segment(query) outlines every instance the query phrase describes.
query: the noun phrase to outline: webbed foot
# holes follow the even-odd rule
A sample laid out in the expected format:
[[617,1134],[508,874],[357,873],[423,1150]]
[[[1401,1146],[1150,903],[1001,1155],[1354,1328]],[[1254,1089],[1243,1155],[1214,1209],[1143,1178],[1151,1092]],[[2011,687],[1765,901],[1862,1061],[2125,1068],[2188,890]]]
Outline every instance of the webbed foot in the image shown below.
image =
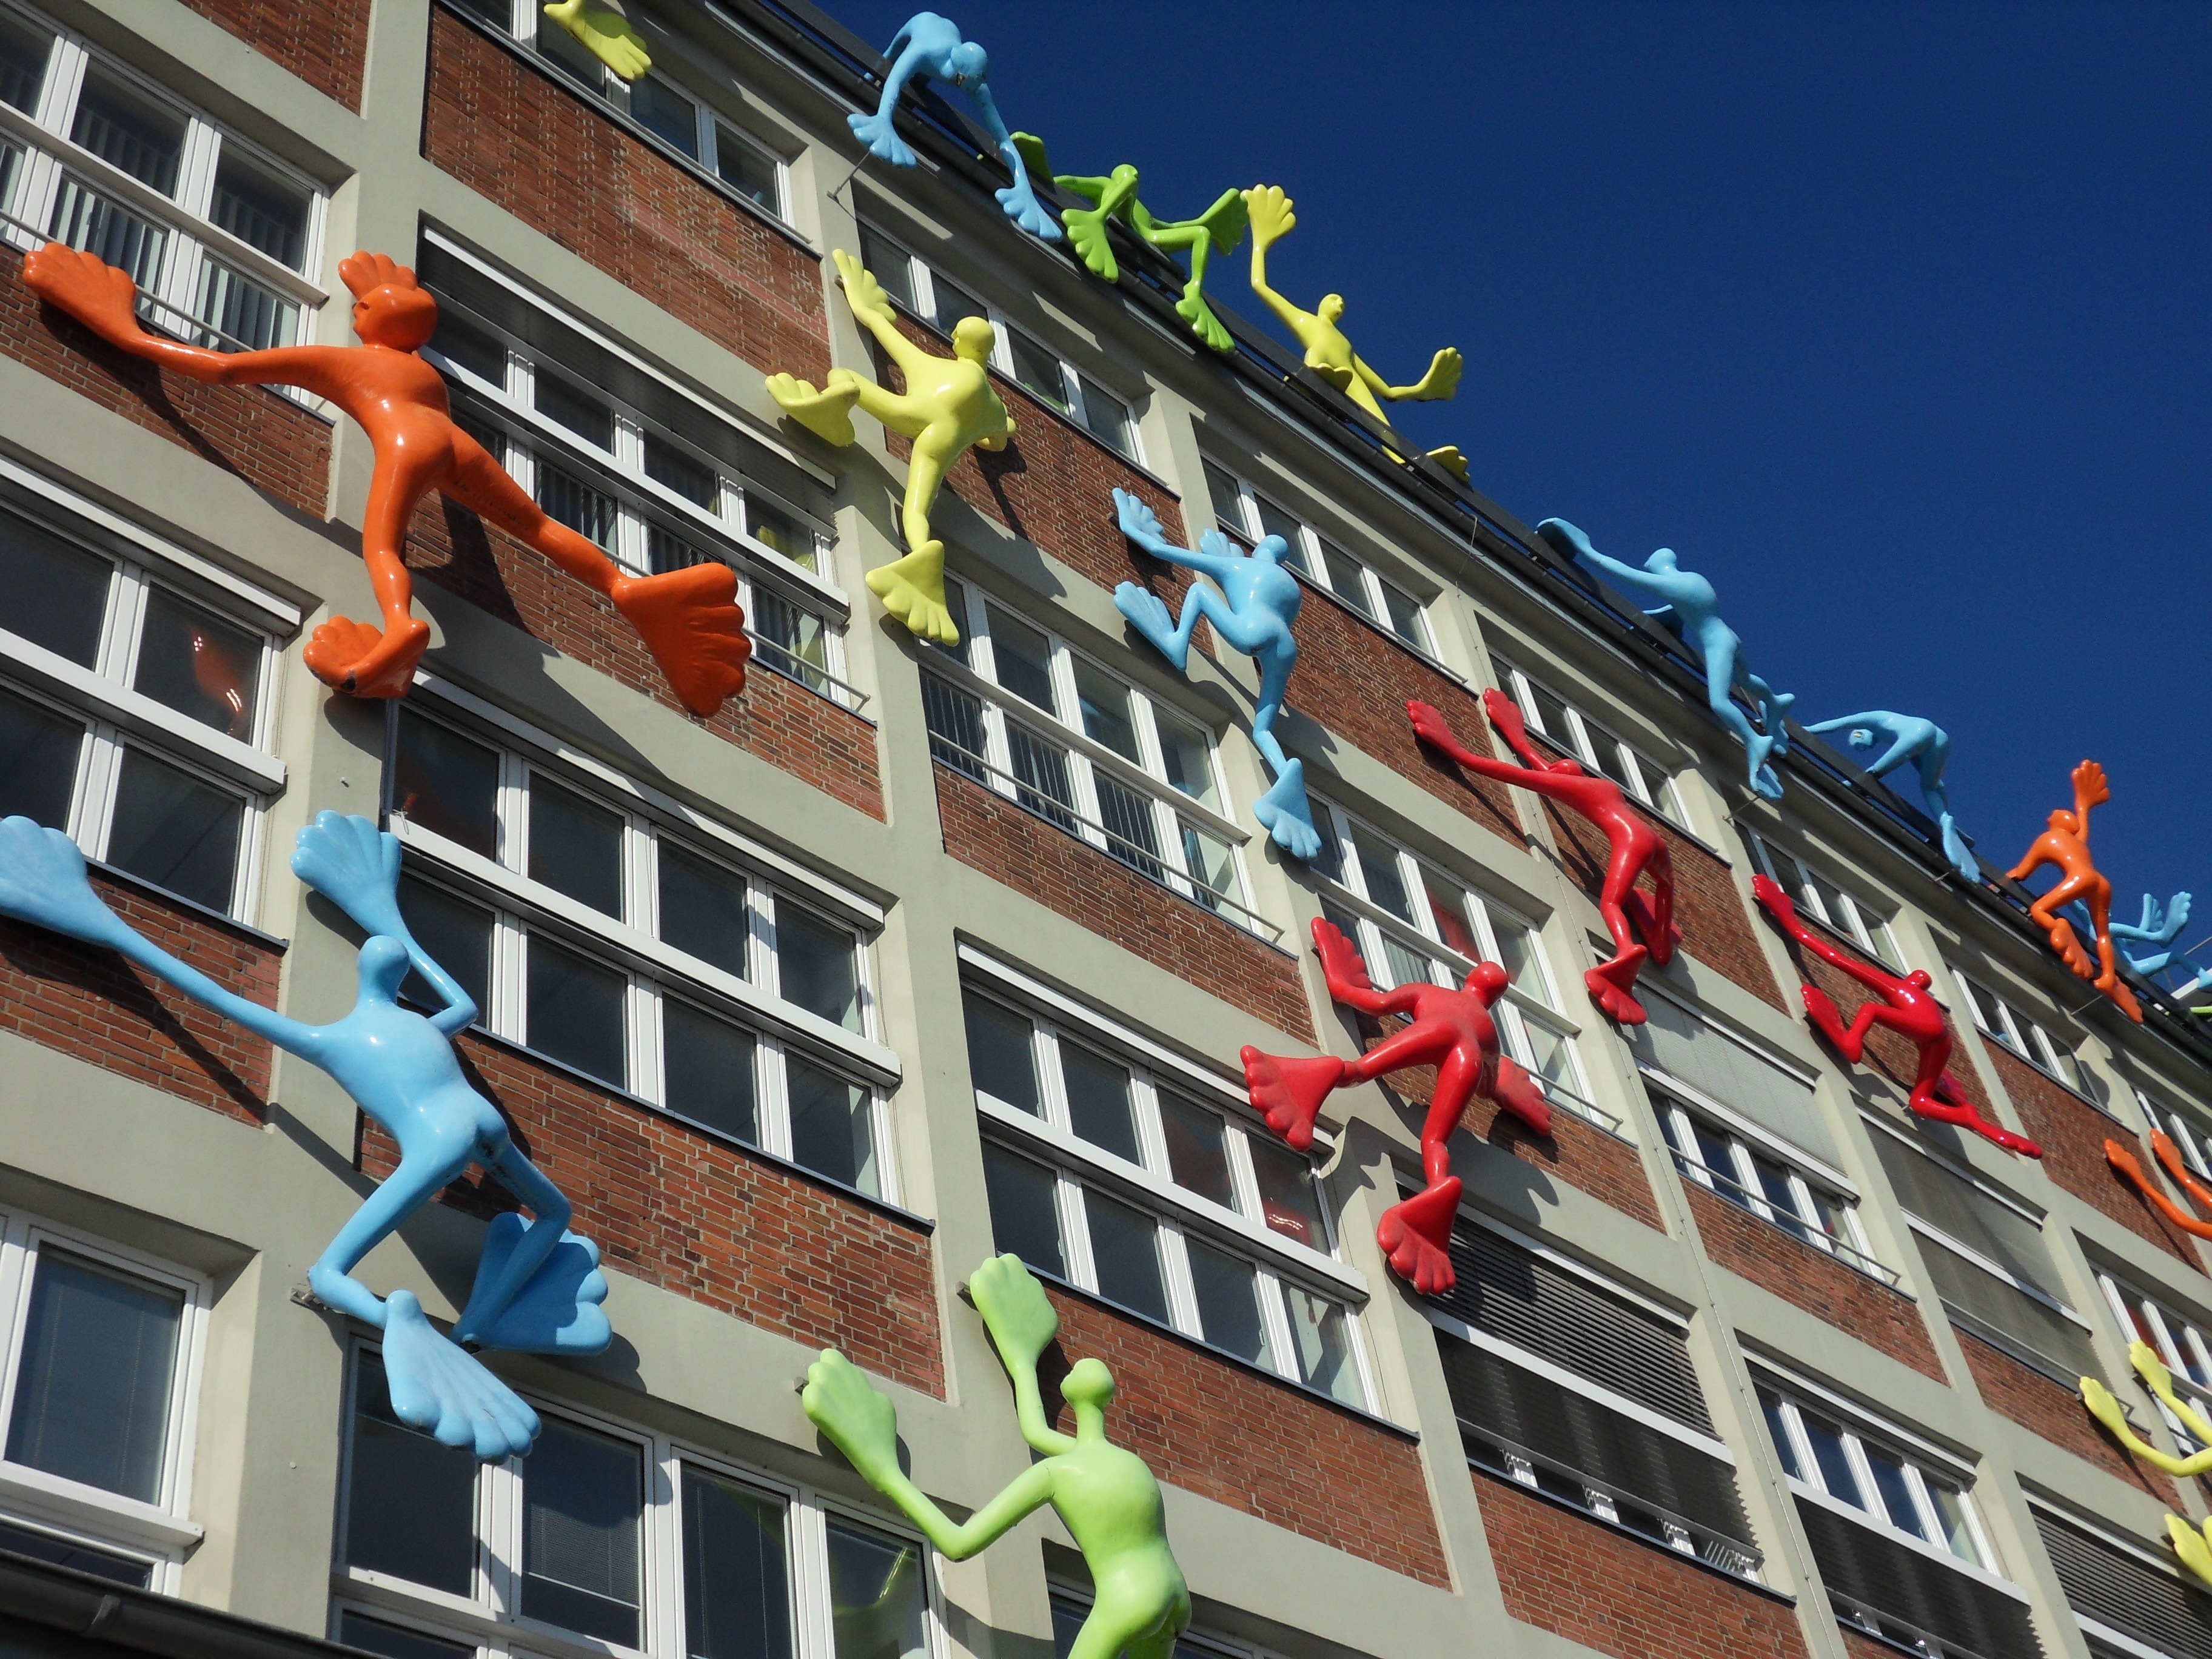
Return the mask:
[[1296,1151],[1304,1152],[1311,1146],[1317,1111],[1328,1095],[1345,1080],[1346,1062],[1334,1056],[1301,1059],[1272,1056],[1248,1045],[1240,1051],[1250,1103],[1263,1115],[1270,1128]]
[[413,675],[432,638],[428,623],[414,617],[386,632],[343,617],[335,617],[317,627],[303,653],[303,660],[317,678],[337,690],[356,696],[389,699],[404,697],[411,687]]
[[1769,763],[1769,757],[1776,750],[1777,739],[1764,733],[1753,732],[1747,740],[1748,784],[1754,793],[1769,800],[1778,800],[1783,798],[1784,789],[1774,769]]
[[1114,596],[1115,608],[1146,637],[1179,672],[1187,670],[1188,642],[1176,640],[1174,617],[1162,599],[1137,583],[1125,580],[1116,586]]
[[1462,1188],[1459,1176],[1449,1176],[1437,1185],[1386,1210],[1378,1223],[1376,1238],[1394,1272],[1412,1284],[1418,1294],[1441,1296],[1455,1285],[1455,1275],[1448,1250]]
[[1958,873],[1971,884],[1978,884],[1982,877],[1978,859],[1966,842],[1951,816],[1945,812],[1940,821],[1942,842],[1946,858]]
[[0,820],[0,914],[90,943],[112,946],[130,931],[99,897],[90,884],[87,865],[80,848],[65,835],[20,816]]
[[743,611],[735,605],[736,578],[730,568],[713,561],[651,576],[618,578],[611,596],[613,604],[639,634],[680,702],[695,714],[711,717],[726,699],[742,690],[751,645],[744,632]]
[[[1270,788],[1254,802],[1255,816],[1262,827],[1267,830],[1273,842],[1291,856],[1303,861],[1314,858],[1321,851],[1322,839],[1314,822],[1310,804],[1303,782],[1303,762],[1293,757]],[[1117,589],[1117,607],[1121,599]]]
[[402,1422],[429,1433],[447,1447],[471,1449],[479,1462],[490,1463],[527,1453],[541,1427],[535,1412],[476,1358],[433,1328],[411,1291],[398,1290],[387,1297],[380,1352],[393,1412]]
[[1470,465],[1463,453],[1455,446],[1446,446],[1426,452],[1429,458],[1460,482],[1466,482],[1470,477]]
[[945,647],[957,646],[962,637],[947,605],[945,586],[945,544],[933,538],[898,560],[866,573],[866,585],[877,594],[887,613],[898,620],[914,635]]
[[1234,349],[1234,342],[1227,329],[1199,292],[1187,288],[1183,295],[1176,304],[1175,310],[1190,325],[1194,334],[1206,345],[1216,351],[1227,352]]
[[1069,209],[1060,216],[1073,249],[1090,272],[1109,283],[1117,282],[1120,270],[1107,228],[1108,215],[1103,209]]
[[1024,230],[1042,240],[1054,244],[1062,240],[1061,228],[1037,198],[1025,177],[1021,177],[1012,185],[994,192],[1006,214]]
[[[1800,989],[1802,1000],[1810,1020],[1817,1030],[1833,1044],[1842,1048],[1849,1030],[1841,1019],[1839,1008],[1827,994],[1817,986],[1802,982]],[[1857,1056],[1846,1054],[1845,1058],[1856,1063]]]
[[896,134],[892,118],[889,114],[871,112],[848,113],[848,127],[871,154],[895,167],[908,167],[916,166],[917,158],[913,149]]
[[1641,945],[1623,951],[1608,961],[1589,969],[1583,975],[1587,989],[1602,1012],[1620,1024],[1630,1025],[1646,1023],[1649,1013],[1633,994],[1634,983],[1650,952]]
[[2142,1018],[2139,1002],[2130,988],[2119,980],[2116,972],[2098,977],[2094,982],[2094,986],[2113,1001],[2128,1018],[2140,1024]]
[[2052,950],[2062,958],[2071,971],[2083,978],[2091,978],[2096,970],[2093,960],[2081,947],[2073,927],[2063,916],[2053,916],[2049,925],[2048,935]]
[[849,387],[833,384],[818,392],[810,381],[781,372],[766,378],[765,389],[790,417],[833,446],[844,447],[856,441],[851,411],[855,398]]
[[550,1255],[504,1308],[494,1311],[482,1305],[533,1223],[509,1211],[494,1218],[488,1231],[470,1302],[456,1326],[456,1338],[490,1350],[586,1355],[604,1352],[611,1339],[611,1325],[601,1306],[608,1291],[595,1243],[565,1231]]

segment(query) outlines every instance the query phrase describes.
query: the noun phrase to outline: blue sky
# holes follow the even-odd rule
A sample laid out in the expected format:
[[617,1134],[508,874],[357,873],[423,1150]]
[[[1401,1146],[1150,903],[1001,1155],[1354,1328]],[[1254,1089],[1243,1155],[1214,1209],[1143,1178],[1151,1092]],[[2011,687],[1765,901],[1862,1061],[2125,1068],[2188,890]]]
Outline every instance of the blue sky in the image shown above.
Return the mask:
[[[2183,942],[2212,933],[2212,7],[2179,4],[1768,3],[1164,4],[963,3],[951,15],[991,52],[994,91],[1011,125],[1039,131],[1066,172],[1138,163],[1148,205],[1171,216],[1194,212],[1226,186],[1279,182],[1296,198],[1300,227],[1270,259],[1276,285],[1306,304],[1335,289],[1363,356],[1409,381],[1439,344],[1460,345],[1468,367],[1457,401],[1403,413],[1410,434],[1467,451],[1476,485],[1522,519],[1571,518],[1606,552],[1635,560],[1663,544],[1712,580],[1753,664],[1810,720],[1874,706],[1929,715],[1952,732],[1954,809],[1987,857],[2008,864],[2069,798],[2069,771],[2085,755],[2105,763],[2115,798],[2094,820],[2092,843],[2130,921],[2144,890],[2197,890],[2200,920]],[[884,45],[908,8],[830,0],[842,22]],[[1213,285],[1251,317],[1241,249]]]

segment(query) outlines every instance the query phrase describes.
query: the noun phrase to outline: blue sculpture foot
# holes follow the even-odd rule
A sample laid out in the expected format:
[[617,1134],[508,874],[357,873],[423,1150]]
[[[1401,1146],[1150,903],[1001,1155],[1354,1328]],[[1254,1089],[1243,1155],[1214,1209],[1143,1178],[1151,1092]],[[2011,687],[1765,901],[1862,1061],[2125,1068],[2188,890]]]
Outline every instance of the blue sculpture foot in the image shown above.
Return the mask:
[[457,1336],[489,1350],[567,1354],[595,1354],[605,1351],[611,1339],[611,1326],[601,1305],[607,1293],[606,1280],[599,1270],[599,1253],[593,1242],[566,1231],[548,1258],[505,1307],[494,1312],[484,1309],[484,1301],[532,1224],[508,1212],[495,1218],[489,1229],[471,1299],[457,1326]]
[[1046,242],[1057,242],[1063,239],[1060,226],[1037,200],[1027,182],[1024,180],[996,191],[995,196],[1007,216],[1014,220],[1022,229]]
[[1126,581],[1118,584],[1114,597],[1116,608],[1180,672],[1187,668],[1189,641],[1176,640],[1174,617],[1160,598],[1134,582]]
[[1778,739],[1763,733],[1753,732],[1746,739],[1748,786],[1758,794],[1771,801],[1783,799],[1784,791],[1778,776],[1769,763],[1769,757],[1778,750]]
[[535,1412],[477,1360],[433,1328],[412,1292],[401,1289],[386,1299],[381,1356],[392,1409],[401,1421],[433,1435],[442,1445],[471,1449],[479,1462],[489,1463],[527,1454],[541,1427]]
[[1290,855],[1303,861],[1311,860],[1321,852],[1322,839],[1314,822],[1310,805],[1304,785],[1302,760],[1291,759],[1273,786],[1254,803],[1255,817],[1267,830],[1273,842]]
[[895,167],[907,167],[916,166],[917,159],[914,151],[896,133],[890,118],[874,112],[856,112],[848,114],[848,125],[855,136],[865,144],[871,154]]
[[1978,883],[1981,876],[1978,860],[1960,833],[1949,814],[1942,815],[1940,824],[1943,850],[1947,859],[1957,872],[1969,883]]

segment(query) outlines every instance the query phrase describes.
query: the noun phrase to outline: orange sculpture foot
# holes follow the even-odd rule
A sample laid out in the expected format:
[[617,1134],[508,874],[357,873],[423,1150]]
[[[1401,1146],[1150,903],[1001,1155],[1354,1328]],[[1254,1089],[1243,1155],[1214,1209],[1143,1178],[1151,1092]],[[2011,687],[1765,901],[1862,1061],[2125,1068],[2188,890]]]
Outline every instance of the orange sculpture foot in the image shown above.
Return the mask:
[[1376,1238],[1394,1272],[1411,1283],[1419,1295],[1437,1295],[1448,1292],[1455,1285],[1455,1273],[1449,1256],[1449,1247],[1462,1188],[1460,1178],[1449,1176],[1425,1191],[1388,1209],[1378,1221]]
[[1305,1060],[1273,1056],[1248,1046],[1241,1050],[1249,1101],[1265,1117],[1269,1127],[1296,1151],[1304,1152],[1310,1148],[1318,1109],[1329,1093],[1345,1079],[1346,1062],[1331,1055]]
[[736,580],[733,571],[718,563],[708,562],[650,577],[626,577],[617,579],[610,598],[640,635],[682,703],[695,714],[708,717],[743,687],[751,647],[744,631],[744,615],[734,603]]
[[2079,977],[2089,978],[2097,971],[2094,961],[2082,948],[2070,923],[2063,918],[2053,917],[2050,924],[2048,936],[2052,949]]
[[431,640],[428,624],[414,617],[386,632],[348,618],[336,617],[317,628],[302,655],[308,667],[321,681],[344,693],[362,697],[393,699],[405,696],[411,686],[412,677]]
[[2140,1003],[2132,992],[2114,972],[2100,976],[2093,981],[2094,988],[2102,992],[2118,1006],[2126,1016],[2137,1024],[2142,1024],[2142,1018]]
[[1644,945],[1632,945],[1607,962],[1585,970],[1584,981],[1594,1001],[1606,1015],[1625,1026],[1647,1022],[1648,1012],[1633,994],[1634,982],[1650,953]]

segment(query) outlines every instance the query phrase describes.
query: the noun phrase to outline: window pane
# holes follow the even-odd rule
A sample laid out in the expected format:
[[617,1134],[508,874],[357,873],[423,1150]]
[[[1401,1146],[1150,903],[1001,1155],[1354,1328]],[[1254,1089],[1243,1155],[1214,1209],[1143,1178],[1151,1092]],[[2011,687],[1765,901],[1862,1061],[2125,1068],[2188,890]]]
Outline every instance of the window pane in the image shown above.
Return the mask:
[[1723,1182],[1718,1190],[1728,1201],[1748,1207],[1748,1199],[1740,1184],[1732,1142],[1695,1119],[1692,1121],[1700,1162]]
[[540,936],[531,937],[527,951],[527,1043],[532,1048],[619,1089],[626,1086],[624,1005],[628,981],[623,974],[591,961]]
[[133,747],[125,750],[109,836],[107,862],[178,895],[216,910],[228,911],[231,902],[245,808],[240,799]]
[[722,180],[748,199],[780,218],[783,213],[778,166],[773,158],[726,125],[716,125],[716,169]]
[[213,190],[210,218],[219,227],[296,271],[302,267],[312,198],[307,191],[278,178],[243,154],[228,139],[222,145]]
[[623,817],[539,773],[532,773],[529,781],[530,823],[527,876],[605,915],[618,918],[622,914]]
[[1484,953],[1468,918],[1468,899],[1464,890],[1424,866],[1421,873],[1430,908],[1441,941],[1449,948],[1470,959],[1480,960]]
[[1162,1094],[1159,1100],[1170,1174],[1176,1182],[1188,1190],[1227,1207],[1235,1208],[1234,1186],[1225,1144],[1226,1125],[1218,1114],[1170,1095]]
[[1870,1444],[1863,1447],[1873,1480],[1892,1525],[1918,1537],[1926,1534],[1900,1462]]
[[1373,610],[1365,585],[1364,567],[1341,550],[1323,541],[1322,550],[1330,587],[1336,596],[1361,614],[1372,617]]
[[451,303],[441,300],[437,329],[429,343],[430,348],[479,379],[496,388],[505,387],[507,347],[496,336],[458,315]]
[[1278,536],[1283,538],[1288,550],[1287,563],[1301,571],[1307,569],[1302,527],[1297,518],[1264,497],[1255,497],[1262,536]]
[[630,112],[633,118],[691,159],[698,158],[698,132],[696,105],[689,99],[657,78],[641,77],[629,84]]
[[96,665],[113,566],[110,561],[77,549],[14,514],[0,512],[0,578],[9,595],[6,615],[0,626],[85,667]]
[[0,1550],[89,1574],[117,1583],[144,1589],[150,1587],[151,1563],[85,1547],[68,1539],[0,1522]]
[[[402,915],[417,943],[476,1002],[481,1015],[489,1004],[489,975],[494,917],[490,910],[404,873],[398,887]],[[402,992],[423,1006],[442,1009],[445,1001],[419,974],[411,970]]]
[[1125,456],[1133,455],[1134,447],[1130,413],[1127,404],[1094,382],[1087,376],[1078,376],[1083,400],[1085,423],[1091,432],[1111,447]]
[[1100,823],[1107,833],[1109,854],[1152,880],[1164,880],[1167,867],[1161,862],[1158,824],[1152,799],[1119,782],[1100,770],[1094,770],[1094,782],[1098,805]]
[[1241,889],[1231,847],[1224,842],[1185,822],[1182,823],[1183,859],[1189,875],[1199,889],[1197,896],[1204,902],[1211,896],[1241,903]]
[[96,65],[87,70],[70,132],[71,140],[167,197],[174,193],[186,128],[185,117],[158,105],[115,76]]
[[1017,800],[1024,808],[1041,814],[1071,833],[1075,833],[1077,822],[1072,811],[1073,799],[1067,750],[1042,736],[1010,721],[1007,727],[1008,752],[1013,777],[1024,787],[1017,791]]
[[1616,736],[1585,719],[1585,731],[1592,746],[1596,770],[1622,787],[1632,800],[1637,794],[1637,787],[1624,761],[1622,745]]
[[665,1103],[670,1110],[750,1146],[760,1145],[754,1066],[756,1042],[752,1034],[672,997],[662,997]]
[[1164,1322],[1169,1318],[1159,1255],[1158,1223],[1152,1216],[1090,1188],[1084,1193],[1099,1295],[1124,1307]]
[[930,735],[930,749],[933,758],[988,786],[990,775],[984,760],[987,743],[982,702],[971,694],[956,688],[934,675],[924,674],[921,678],[926,728]]
[[1773,1211],[1773,1218],[1800,1238],[1810,1238],[1810,1233],[1800,1218],[1796,1194],[1788,1171],[1774,1161],[1754,1155],[1753,1163],[1761,1192]]
[[162,703],[234,738],[251,739],[263,643],[258,635],[161,588],[149,592],[134,683],[136,689]]
[[909,256],[884,239],[872,227],[864,223],[860,229],[860,250],[865,267],[876,276],[890,298],[910,313],[920,313],[914,291]]
[[1073,660],[1079,711],[1084,729],[1091,738],[1132,762],[1141,763],[1141,753],[1131,711],[1131,695],[1129,688],[1083,658]]
[[35,113],[54,37],[48,31],[32,27],[11,17],[0,17],[0,100],[27,113]]
[[[793,518],[775,509],[749,491],[745,498],[746,532],[774,551],[806,569],[819,574],[816,538]],[[954,615],[963,622],[964,635],[965,609],[954,606]]]
[[866,1090],[809,1063],[787,1056],[787,1071],[793,1159],[802,1166],[870,1194],[880,1194],[881,1188],[872,1133],[871,1097]]
[[1249,539],[1244,515],[1241,488],[1234,477],[1211,461],[1205,461],[1203,466],[1211,504],[1218,523],[1223,527],[1241,538]]
[[1365,1404],[1343,1310],[1333,1302],[1286,1284],[1284,1289],[1299,1374],[1303,1381],[1345,1403],[1364,1408]]
[[0,691],[0,816],[25,816],[46,827],[65,830],[84,736],[82,723],[4,691]]
[[970,995],[963,998],[964,1019],[972,1083],[977,1091],[1037,1117],[1044,1115],[1036,1064],[1030,1020],[987,1000]]
[[1582,1090],[1573,1061],[1571,1042],[1563,1036],[1523,1015],[1521,1023],[1530,1048],[1528,1067],[1548,1085],[1556,1085],[1571,1095],[1581,1095]]
[[1923,1477],[1944,1533],[1944,1540],[1954,1554],[1978,1565],[1981,1563],[1980,1553],[1975,1545],[1963,1495],[1957,1487],[1936,1480]]
[[1054,409],[1066,414],[1069,410],[1061,364],[1055,356],[1023,333],[1009,329],[1008,332],[1016,382]]
[[998,683],[1007,690],[1048,713],[1058,712],[1052,684],[1050,641],[1043,632],[994,607],[990,612],[990,630]]
[[831,1516],[826,1526],[832,1607],[835,1659],[926,1659],[926,1585],[921,1547]]
[[298,306],[270,289],[210,258],[204,262],[192,313],[212,331],[203,336],[200,343],[218,349],[263,349],[294,344],[298,339],[300,315]]
[[784,900],[777,907],[777,960],[781,994],[787,999],[847,1030],[858,1033],[863,1025],[856,938],[851,930],[823,921]]
[[769,654],[787,671],[813,690],[827,693],[830,689],[828,654],[830,631],[823,618],[760,586],[755,586],[755,632],[773,647]]
[[1204,729],[1182,717],[1156,708],[1155,714],[1167,781],[1178,791],[1212,809],[1218,810],[1219,803],[1211,763],[1211,739]]
[[659,935],[665,942],[742,979],[748,972],[750,921],[746,882],[740,877],[664,839],[659,848]]
[[1828,1494],[1862,1509],[1869,1507],[1851,1469],[1839,1431],[1833,1424],[1801,1409],[1799,1416]]
[[758,1492],[687,1464],[683,1468],[685,1650],[690,1659],[787,1659],[793,1650],[786,1500]]
[[1772,1444],[1786,1473],[1793,1477],[1802,1478],[1793,1441],[1789,1432],[1785,1410],[1779,1396],[1761,1387],[1757,1392]]
[[1387,582],[1381,584],[1390,628],[1402,639],[1425,653],[1431,648],[1420,604],[1413,596]]
[[612,410],[604,400],[558,374],[540,365],[534,375],[534,404],[538,413],[601,449],[613,448],[614,417]]
[[987,318],[987,310],[981,302],[933,268],[931,273],[935,304],[934,324],[940,331],[950,337],[960,321],[970,317]]
[[1355,824],[1350,834],[1370,902],[1408,923],[1414,920],[1411,900],[1402,878],[1395,849],[1364,829]]
[[170,1401],[184,1301],[182,1293],[46,1246],[39,1253],[7,1444],[8,1461],[149,1503],[160,1501]]
[[473,1659],[477,1649],[471,1644],[450,1641],[369,1618],[347,1608],[341,1613],[338,1639],[343,1644],[390,1659]]
[[101,195],[72,174],[64,176],[49,221],[48,235],[127,271],[141,289],[150,289],[160,282],[168,240],[168,231]]
[[643,1461],[639,1446],[550,1416],[522,1468],[524,1510],[524,1569],[521,1611],[531,1618],[633,1647],[640,1644],[640,1536],[643,1500]]
[[1127,1068],[1063,1040],[1059,1049],[1069,1106],[1071,1126],[1079,1138],[1133,1163],[1141,1162],[1131,1098],[1130,1079]]
[[1529,684],[1535,709],[1536,721],[1542,730],[1562,750],[1571,754],[1580,754],[1565,703],[1541,684],[1530,680]]
[[720,482],[717,472],[676,446],[650,432],[643,436],[644,468],[648,477],[676,494],[709,511],[719,509]]
[[358,1358],[347,1491],[344,1553],[347,1563],[461,1595],[471,1594],[474,1565],[475,1462],[467,1449],[444,1447],[428,1434],[401,1424],[391,1408],[384,1370],[379,1357],[364,1352]]
[[536,464],[536,500],[548,515],[603,548],[612,544],[617,511],[612,498],[541,458]]
[[594,93],[604,95],[607,72],[598,58],[565,28],[554,26],[539,27],[537,32],[537,46],[539,53]]
[[422,718],[410,707],[401,708],[393,789],[393,809],[421,826],[488,859],[497,855],[497,795],[500,762],[495,750]]
[[1250,1362],[1273,1369],[1276,1364],[1261,1313],[1257,1276],[1252,1265],[1195,1238],[1185,1238],[1205,1340]]
[[1306,1158],[1284,1146],[1248,1134],[1245,1139],[1254,1164],[1263,1220],[1270,1229],[1319,1250],[1328,1248],[1311,1169]]
[[1491,920],[1500,964],[1505,968],[1514,988],[1544,1006],[1557,1008],[1537,957],[1537,948],[1533,933],[1521,924],[1492,914]]
[[1381,965],[1391,987],[1433,981],[1431,958],[1409,948],[1391,934],[1384,933],[1382,937],[1384,962]]
[[988,1140],[982,1147],[987,1192],[994,1242],[1000,1252],[1012,1252],[1033,1268],[1061,1279],[1067,1277],[1056,1206],[1056,1178],[1050,1170]]

